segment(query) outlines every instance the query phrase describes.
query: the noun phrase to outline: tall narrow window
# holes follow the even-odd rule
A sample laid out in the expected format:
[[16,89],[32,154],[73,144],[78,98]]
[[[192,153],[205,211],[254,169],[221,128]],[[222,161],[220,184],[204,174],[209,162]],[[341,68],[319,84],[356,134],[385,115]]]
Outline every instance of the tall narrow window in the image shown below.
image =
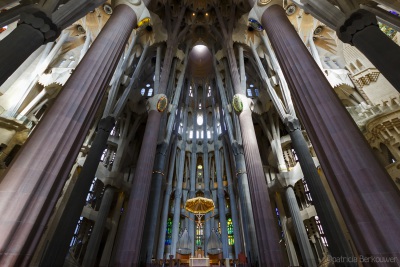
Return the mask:
[[196,246],[202,246],[203,244],[203,224],[199,224],[199,222],[196,227]]
[[227,223],[228,240],[228,245],[234,245],[234,239],[233,228],[232,219],[230,218],[228,218]]
[[165,240],[165,245],[171,245],[172,237],[172,219],[170,218],[168,218],[167,223],[166,235]]
[[326,238],[320,221],[318,216],[315,216],[314,218],[317,226],[318,228],[319,233],[323,244],[324,244],[324,246],[328,247],[328,243]]

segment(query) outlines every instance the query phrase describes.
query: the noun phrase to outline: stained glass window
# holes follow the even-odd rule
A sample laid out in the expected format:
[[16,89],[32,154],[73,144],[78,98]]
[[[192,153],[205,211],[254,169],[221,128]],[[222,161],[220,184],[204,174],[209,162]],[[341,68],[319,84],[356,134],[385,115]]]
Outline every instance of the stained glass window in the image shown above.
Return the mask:
[[397,32],[397,31],[390,27],[386,25],[379,22],[378,21],[379,27],[383,33],[384,32],[389,38],[393,39]]
[[202,246],[203,232],[203,224],[197,224],[196,229],[196,246]]
[[234,239],[233,228],[232,219],[230,218],[229,217],[227,221],[227,225],[228,241],[228,245],[234,245]]
[[166,236],[165,241],[165,245],[171,245],[172,237],[172,219],[170,218],[168,218],[167,223]]
[[275,207],[276,214],[278,221],[279,228],[281,232],[281,238],[284,238],[284,231],[283,233],[282,225],[280,217],[279,211],[277,207]]

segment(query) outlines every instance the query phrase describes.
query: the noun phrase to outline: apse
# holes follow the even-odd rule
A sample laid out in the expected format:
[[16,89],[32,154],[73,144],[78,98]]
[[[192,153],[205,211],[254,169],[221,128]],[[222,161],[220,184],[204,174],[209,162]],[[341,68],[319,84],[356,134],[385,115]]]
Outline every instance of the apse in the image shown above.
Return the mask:
[[191,75],[193,79],[201,79],[209,77],[213,72],[212,59],[212,55],[208,47],[202,44],[198,44],[193,47],[189,55],[189,66]]

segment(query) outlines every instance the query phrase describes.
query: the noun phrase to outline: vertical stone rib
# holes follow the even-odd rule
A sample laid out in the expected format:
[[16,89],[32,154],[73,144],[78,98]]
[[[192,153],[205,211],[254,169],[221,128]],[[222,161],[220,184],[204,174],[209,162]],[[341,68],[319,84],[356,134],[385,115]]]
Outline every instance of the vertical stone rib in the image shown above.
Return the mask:
[[0,186],[0,211],[2,215],[0,221],[0,266],[6,266],[16,265],[21,266],[27,265],[52,211],[67,177],[79,151],[103,96],[109,80],[136,21],[136,14],[124,4],[114,9],[114,14],[106,25],[57,98],[53,106],[34,131],[13,163]]
[[258,243],[259,255],[259,266],[271,266],[276,267],[284,265],[283,260],[282,253],[279,246],[279,240],[275,220],[274,220],[269,197],[268,187],[266,183],[254,129],[251,112],[249,109],[244,109],[239,116],[240,124],[242,135],[246,166],[248,177],[251,199]]
[[330,85],[288,20],[282,7],[274,5],[266,10],[262,17],[262,23],[266,30],[286,78],[304,125],[312,141],[334,195],[360,255],[365,255],[377,257],[384,256],[396,256],[400,260],[400,239],[394,237],[398,235],[400,227],[400,195],[384,168],[377,161],[364,137],[332,89]]
[[126,210],[126,214],[121,237],[118,248],[115,266],[137,266],[138,264],[140,253],[140,248],[144,226],[150,189],[153,165],[154,163],[159,129],[161,116],[162,113],[155,110],[151,110],[148,115],[148,117],[144,137],[140,151],[140,156],[138,161],[132,186],[128,206]]

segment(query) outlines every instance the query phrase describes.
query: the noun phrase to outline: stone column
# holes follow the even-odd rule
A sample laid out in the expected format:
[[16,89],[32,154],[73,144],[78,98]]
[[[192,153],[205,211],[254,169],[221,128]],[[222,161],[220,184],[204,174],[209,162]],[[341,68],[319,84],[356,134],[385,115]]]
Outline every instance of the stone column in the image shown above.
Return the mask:
[[173,226],[172,233],[171,249],[171,253],[175,258],[176,250],[176,245],[178,240],[179,228],[180,214],[181,208],[182,190],[182,186],[185,166],[186,146],[186,140],[187,136],[186,132],[187,128],[187,106],[186,104],[183,110],[183,124],[182,137],[182,141],[180,149],[181,149],[179,161],[179,166],[177,179],[175,192],[174,197],[175,197],[174,202],[174,212],[173,221],[172,228]]
[[227,177],[228,185],[228,190],[230,198],[230,206],[233,226],[234,236],[234,242],[235,254],[234,254],[236,259],[238,258],[238,254],[242,251],[242,245],[240,233],[239,228],[238,212],[237,211],[236,200],[234,191],[233,186],[231,171],[230,161],[228,148],[226,146],[225,142],[223,142],[224,159],[225,163],[225,168]]
[[252,119],[252,113],[250,109],[250,100],[240,94],[234,96],[233,105],[239,114],[240,125],[243,141],[243,146],[251,200],[253,210],[255,226],[258,244],[259,258],[259,262],[260,266],[283,266],[283,259],[281,249],[280,249],[276,223],[271,208],[268,189],[265,179],[261,158],[258,147]]
[[141,244],[149,195],[150,191],[152,170],[155,158],[156,149],[159,129],[161,116],[164,108],[160,109],[160,106],[167,107],[163,103],[166,99],[165,95],[160,94],[154,96],[148,100],[148,106],[149,110],[147,122],[138,160],[134,178],[132,184],[129,201],[125,217],[116,255],[116,259],[115,266],[124,266],[137,265],[139,261]]
[[[190,185],[189,198],[193,198],[195,197],[197,169],[197,110],[198,106],[197,101],[197,86],[196,84],[194,89],[193,87],[193,97],[194,109],[192,112],[192,125],[193,135],[191,149],[190,175]],[[192,243],[191,245],[192,253],[191,251],[193,257],[195,250],[195,246],[196,228],[195,221],[196,219],[193,213],[189,213],[190,218],[188,230],[189,237]]]
[[163,202],[163,206],[162,213],[160,221],[160,232],[158,241],[157,258],[155,259],[163,259],[164,257],[165,243],[165,235],[167,228],[167,223],[169,210],[170,198],[172,191],[172,183],[175,171],[175,167],[177,147],[175,143],[172,149],[171,155],[169,161],[170,161],[168,175],[167,187],[165,191]]
[[[208,144],[207,140],[203,146],[203,167],[204,187],[204,196],[207,198],[211,198],[210,185],[209,163],[208,147],[207,142]],[[204,232],[204,251],[206,256],[208,252],[207,249],[208,240],[210,236],[211,232],[211,228],[210,219],[211,213],[207,213],[205,216]]]
[[[196,143],[195,137],[192,141],[192,150],[191,154],[190,171],[190,186],[189,195],[188,193],[189,199],[196,197],[195,196],[195,190],[197,166],[197,157],[196,148],[194,148]],[[191,243],[192,242],[191,247],[192,253],[191,251],[193,257],[194,256],[195,246],[196,229],[196,225],[195,220],[197,219],[194,215],[193,213],[189,213],[190,218],[188,226],[188,232]]]
[[308,238],[307,232],[304,225],[297,202],[293,188],[290,185],[285,191],[286,198],[288,206],[291,216],[297,240],[300,250],[302,256],[303,262],[306,266],[310,267],[314,266],[315,267],[317,266],[315,260]]
[[239,50],[238,48],[239,54],[239,64],[240,76],[241,88],[246,88],[246,78],[244,62],[243,46],[241,45],[239,45]]
[[212,122],[214,131],[213,136],[214,150],[214,154],[217,183],[218,210],[218,215],[220,223],[221,230],[221,234],[222,248],[223,258],[225,259],[229,257],[228,246],[227,223],[226,217],[225,198],[225,193],[223,183],[223,177],[220,148],[221,143],[218,139],[217,114],[217,108],[213,102],[212,109],[213,109],[212,116]]
[[[223,258],[225,259],[229,257],[228,246],[227,223],[226,216],[225,197],[225,193],[222,179],[221,160],[219,148],[219,142],[214,138],[215,147],[214,151],[215,157],[215,161],[217,177],[217,182],[218,188],[217,186],[218,208],[218,212],[221,230],[221,236],[222,246]],[[213,134],[216,136],[216,133]],[[216,129],[216,127],[213,128]],[[213,131],[216,132],[216,130]]]
[[377,20],[374,14],[364,9],[360,9],[351,14],[337,32],[339,39],[346,43],[353,45],[363,53],[371,62],[400,93],[400,76],[398,72],[398,67],[400,63],[400,47],[381,31],[378,26]]
[[244,244],[245,253],[250,263],[257,262],[258,258],[258,254],[257,237],[255,230],[255,225],[253,215],[253,209],[252,211],[250,192],[247,175],[245,163],[243,148],[236,143],[234,143],[233,149],[235,160],[236,177],[237,179],[240,202],[242,214],[242,225],[246,226],[243,228]]
[[271,208],[268,192],[268,188],[264,176],[263,168],[259,151],[255,134],[249,100],[244,96],[245,88],[241,87],[232,39],[227,39],[224,44],[229,64],[230,75],[233,87],[236,94],[233,98],[233,105],[236,111],[239,115],[240,126],[242,136],[246,167],[250,189],[250,194],[253,211],[256,233],[257,234],[259,263],[262,266],[274,265],[279,266],[283,266],[283,260],[276,229],[276,225]]
[[333,193],[358,251],[360,255],[395,257],[400,258],[400,239],[393,238],[400,228],[400,218],[394,214],[400,214],[400,195],[386,171],[377,161],[368,143],[332,89],[324,74],[320,70],[290,22],[281,6],[272,5],[262,14],[262,20],[290,89],[303,123],[309,135]]
[[102,238],[103,237],[103,233],[107,219],[114,196],[115,190],[111,186],[107,186],[105,190],[101,201],[101,205],[97,214],[96,220],[92,231],[90,237],[86,250],[82,265],[86,267],[90,267],[95,265],[97,258],[97,256]]
[[281,195],[278,191],[275,194],[275,202],[277,206],[279,212],[281,223],[286,250],[288,256],[289,262],[291,266],[298,266],[299,264],[297,256],[290,231],[288,231],[287,222],[287,218],[283,205]]
[[99,266],[109,266],[114,245],[117,232],[118,226],[121,216],[121,210],[123,206],[125,195],[122,191],[118,194],[118,198],[116,206],[115,205],[114,210],[111,221],[111,228],[109,233],[107,239],[101,258]]
[[[166,161],[168,149],[168,144],[164,142],[159,144],[157,148],[156,157],[153,169],[152,179],[150,192],[149,207],[146,219],[145,229],[143,238],[142,259],[149,263],[154,255],[153,246],[154,248],[154,240],[157,230],[157,224],[159,216],[159,206],[162,192],[163,180],[165,184],[165,177],[164,179]],[[176,114],[170,115],[172,116]]]
[[[329,243],[329,249],[333,256],[351,258],[353,254],[349,243],[346,239],[334,212],[333,208],[317,170],[314,161],[311,156],[308,146],[301,131],[298,119],[291,116],[285,118],[284,123],[290,135],[293,149],[295,150],[297,156],[306,181],[310,189],[311,195],[314,200],[313,203],[321,220],[326,235]],[[346,266],[352,266],[349,262]]]
[[155,73],[154,88],[159,88],[160,80],[161,62],[161,58],[162,46],[160,43],[157,48],[156,60]]
[[2,216],[0,223],[0,247],[2,252],[0,264],[5,266],[16,265],[23,266],[29,262],[38,241],[42,235],[43,231],[83,142],[103,97],[109,80],[127,41],[136,22],[136,13],[124,4],[114,8],[114,14],[110,19],[58,96],[55,102],[30,137],[9,169],[0,186],[0,199],[1,197],[0,209]]
[[49,235],[51,238],[48,242],[47,248],[42,257],[40,265],[43,266],[58,266],[62,265],[68,252],[70,240],[71,240],[78,221],[86,201],[86,197],[96,173],[101,157],[107,145],[107,141],[110,133],[114,126],[114,118],[108,117],[101,120],[100,121],[96,135],[91,145],[91,148],[88,154],[70,195],[65,206],[65,209],[58,221],[58,224],[53,233]]
[[[229,141],[230,141],[234,151],[236,175],[238,180],[238,185],[241,209],[243,213],[242,217],[243,225],[246,225],[243,235],[244,235],[245,252],[249,262],[257,262],[258,258],[257,240],[255,231],[255,227],[252,208],[251,206],[250,193],[248,185],[248,181],[242,145],[239,145],[242,139],[240,129],[236,129],[236,139],[234,141],[232,121],[228,110],[226,109],[227,105],[227,97],[224,90],[221,76],[217,70],[216,62],[214,59],[213,65],[216,73],[217,87],[219,91],[223,109],[224,107],[224,119],[229,137]],[[227,74],[226,80],[230,81],[229,72]],[[230,68],[226,63],[226,69]],[[232,114],[237,117],[235,113]]]

